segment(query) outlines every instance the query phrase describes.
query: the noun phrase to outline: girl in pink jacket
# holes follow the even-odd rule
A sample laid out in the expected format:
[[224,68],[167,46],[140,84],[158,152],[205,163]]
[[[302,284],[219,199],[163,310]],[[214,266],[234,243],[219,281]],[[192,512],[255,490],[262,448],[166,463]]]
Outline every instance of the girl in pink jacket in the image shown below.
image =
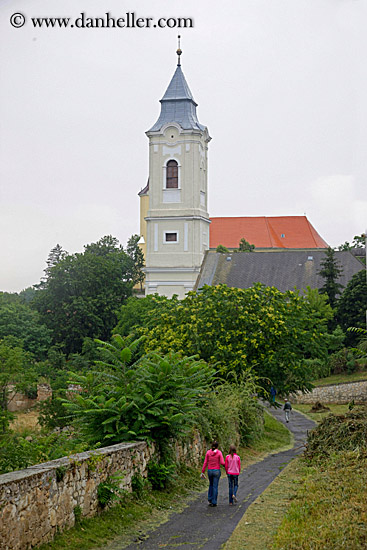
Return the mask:
[[224,459],[222,453],[218,448],[218,444],[217,440],[212,442],[211,449],[207,451],[204,462],[201,476],[205,477],[204,473],[207,466],[208,468],[209,487],[208,494],[208,498],[209,506],[213,507],[217,507],[218,486],[221,473],[220,467],[225,464]]
[[229,505],[234,505],[237,501],[236,495],[238,488],[238,483],[239,475],[241,471],[241,464],[240,457],[236,453],[236,447],[230,444],[229,453],[226,457],[225,462],[225,469],[227,474],[229,489]]

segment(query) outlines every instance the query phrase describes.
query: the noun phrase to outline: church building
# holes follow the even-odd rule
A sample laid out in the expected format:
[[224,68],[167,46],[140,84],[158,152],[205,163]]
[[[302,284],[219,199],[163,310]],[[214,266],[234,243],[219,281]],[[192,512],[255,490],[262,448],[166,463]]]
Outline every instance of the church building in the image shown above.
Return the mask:
[[[195,290],[206,284],[224,283],[244,289],[258,281],[284,290],[311,286],[315,288],[322,286],[322,280],[318,275],[320,264],[328,245],[305,216],[251,217],[217,217],[210,219],[208,212],[208,183],[207,178],[209,133],[207,127],[199,123],[196,109],[197,105],[184,76],[180,61],[182,52],[179,46],[177,51],[178,59],[177,67],[166,91],[160,101],[161,111],[157,121],[146,133],[149,139],[149,175],[147,185],[140,192],[140,245],[145,255],[145,295],[157,293],[171,298],[175,293],[181,300],[189,290]],[[348,252],[340,255],[344,273],[344,286],[357,271],[363,268],[362,264]],[[225,258],[214,251],[219,244],[231,251],[236,251],[242,238],[255,246],[254,253],[229,255]]]

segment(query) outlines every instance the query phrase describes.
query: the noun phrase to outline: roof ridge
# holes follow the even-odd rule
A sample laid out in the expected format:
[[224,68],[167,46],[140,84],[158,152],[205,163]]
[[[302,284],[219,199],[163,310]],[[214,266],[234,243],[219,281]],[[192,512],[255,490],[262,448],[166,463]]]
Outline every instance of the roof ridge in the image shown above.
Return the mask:
[[269,224],[266,216],[264,216],[265,221],[266,225],[266,227],[270,241],[271,246],[273,247],[273,241],[269,228]]

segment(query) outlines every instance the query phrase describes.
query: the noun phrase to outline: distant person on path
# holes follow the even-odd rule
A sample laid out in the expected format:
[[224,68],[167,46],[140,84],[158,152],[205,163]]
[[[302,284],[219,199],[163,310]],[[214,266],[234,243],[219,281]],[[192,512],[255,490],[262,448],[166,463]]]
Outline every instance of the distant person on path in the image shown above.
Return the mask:
[[224,459],[222,453],[218,448],[218,441],[212,441],[211,449],[207,451],[204,462],[201,475],[202,478],[205,478],[205,473],[204,475],[207,466],[208,470],[209,486],[208,494],[208,498],[209,506],[213,507],[217,507],[218,486],[221,473],[220,466],[225,464]]
[[227,474],[229,489],[229,505],[233,505],[238,501],[236,496],[238,488],[238,483],[239,475],[241,471],[241,463],[239,455],[236,454],[236,449],[235,445],[230,445],[229,453],[226,457],[225,462],[225,469]]
[[271,402],[274,403],[275,403],[276,390],[272,385],[270,391],[271,398]]
[[291,403],[287,400],[289,399],[284,399],[285,403],[283,409],[285,412],[285,417],[287,424],[289,421],[290,412],[292,409]]

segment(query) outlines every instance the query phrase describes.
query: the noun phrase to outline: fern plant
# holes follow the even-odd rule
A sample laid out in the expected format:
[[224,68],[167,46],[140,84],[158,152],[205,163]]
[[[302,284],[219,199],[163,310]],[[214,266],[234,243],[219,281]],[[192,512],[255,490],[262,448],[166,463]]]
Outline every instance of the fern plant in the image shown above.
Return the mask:
[[119,487],[124,476],[122,473],[117,473],[110,476],[103,482],[98,485],[97,491],[97,495],[98,501],[101,507],[104,508],[112,504],[112,503],[120,501],[125,493],[125,491]]
[[203,361],[199,361],[194,357],[182,357],[177,352],[163,356],[154,351],[133,363],[133,353],[139,341],[132,342],[126,347],[126,340],[117,334],[113,343],[100,343],[105,359],[97,362],[98,371],[92,371],[84,375],[72,374],[72,381],[82,387],[82,391],[64,400],[65,406],[87,440],[92,444],[109,444],[132,440],[155,440],[161,447],[163,442],[186,434],[194,423],[198,407],[205,399],[214,381],[215,371]]

